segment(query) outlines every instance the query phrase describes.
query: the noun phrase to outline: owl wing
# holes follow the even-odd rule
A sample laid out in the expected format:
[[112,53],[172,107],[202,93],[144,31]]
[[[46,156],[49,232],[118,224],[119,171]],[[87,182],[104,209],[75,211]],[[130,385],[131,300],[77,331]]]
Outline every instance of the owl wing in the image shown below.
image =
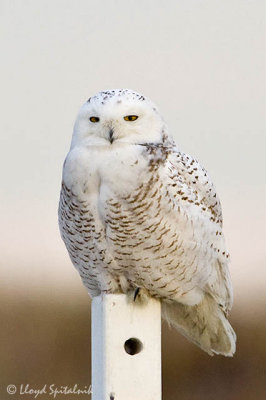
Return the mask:
[[[197,228],[199,234],[197,240],[200,246],[212,251],[214,259],[212,263],[212,269],[209,281],[203,289],[212,296],[226,313],[231,309],[232,303],[232,287],[230,275],[228,267],[229,256],[226,250],[224,236],[222,230],[222,214],[221,205],[214,186],[208,175],[206,170],[202,167],[196,159],[186,154],[175,150],[168,159],[171,180],[174,184],[180,199],[187,203],[190,208],[197,206],[197,212],[188,213]],[[204,228],[204,235],[201,236],[202,225]],[[197,225],[199,218],[202,222]]]
[[222,227],[222,211],[220,201],[217,195],[216,190],[205,169],[201,166],[197,160],[190,156],[184,153],[176,151],[172,153],[172,158],[171,156],[170,161],[175,171],[181,179],[180,180],[186,185],[188,192],[192,192],[200,202],[203,207],[210,213],[212,217],[211,221],[216,223]]

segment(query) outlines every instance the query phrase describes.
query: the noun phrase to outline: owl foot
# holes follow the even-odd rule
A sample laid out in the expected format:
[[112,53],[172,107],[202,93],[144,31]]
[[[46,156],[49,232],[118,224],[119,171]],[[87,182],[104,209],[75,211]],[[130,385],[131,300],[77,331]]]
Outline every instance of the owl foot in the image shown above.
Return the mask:
[[150,297],[150,296],[147,290],[143,288],[139,288],[139,287],[134,290],[129,291],[128,294],[129,300],[132,301],[137,304],[146,304],[148,301]]

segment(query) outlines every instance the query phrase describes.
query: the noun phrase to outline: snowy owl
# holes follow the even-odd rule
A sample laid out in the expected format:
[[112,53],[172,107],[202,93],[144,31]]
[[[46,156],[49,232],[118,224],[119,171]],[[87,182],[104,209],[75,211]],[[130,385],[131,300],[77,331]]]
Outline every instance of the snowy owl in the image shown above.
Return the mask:
[[86,102],[82,107],[75,122],[71,147],[64,164],[59,209],[59,222],[61,235],[74,265],[77,269],[91,297],[104,293],[126,293],[135,301],[143,301],[151,296],[161,301],[164,318],[189,339],[211,355],[215,353],[230,356],[235,352],[236,335],[226,317],[232,305],[232,289],[228,266],[229,256],[226,249],[222,227],[222,217],[221,206],[214,187],[205,170],[196,160],[178,149],[165,124],[156,106],[144,96],[128,89],[118,89],[100,92]]

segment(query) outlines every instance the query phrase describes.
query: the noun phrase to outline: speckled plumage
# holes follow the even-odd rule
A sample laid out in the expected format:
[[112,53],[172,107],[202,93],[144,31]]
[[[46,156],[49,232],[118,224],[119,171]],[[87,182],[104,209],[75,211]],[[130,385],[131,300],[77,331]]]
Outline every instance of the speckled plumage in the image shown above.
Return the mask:
[[[88,100],[79,113],[74,129],[72,144],[64,165],[63,178],[59,209],[59,219],[61,234],[71,258],[91,296],[95,296],[101,293],[127,293],[138,288],[143,289],[148,295],[161,299],[165,318],[186,336],[210,354],[216,353],[232,355],[235,348],[235,335],[226,317],[232,305],[232,290],[228,267],[228,257],[223,236],[221,207],[215,189],[206,172],[196,160],[178,150],[155,106],[142,95],[124,89],[102,92]],[[136,121],[124,121],[125,115],[139,115]],[[101,120],[92,124],[89,119],[95,115]]]

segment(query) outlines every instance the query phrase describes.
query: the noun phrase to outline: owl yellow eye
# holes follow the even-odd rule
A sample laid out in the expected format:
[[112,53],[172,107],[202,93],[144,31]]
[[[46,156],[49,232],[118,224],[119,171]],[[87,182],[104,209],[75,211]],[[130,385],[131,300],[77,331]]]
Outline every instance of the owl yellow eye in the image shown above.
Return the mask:
[[90,117],[90,121],[94,123],[99,122],[100,118],[96,117],[92,116],[94,117]]
[[127,115],[129,116],[125,116],[124,119],[126,121],[134,121],[139,118],[138,117],[137,115]]

